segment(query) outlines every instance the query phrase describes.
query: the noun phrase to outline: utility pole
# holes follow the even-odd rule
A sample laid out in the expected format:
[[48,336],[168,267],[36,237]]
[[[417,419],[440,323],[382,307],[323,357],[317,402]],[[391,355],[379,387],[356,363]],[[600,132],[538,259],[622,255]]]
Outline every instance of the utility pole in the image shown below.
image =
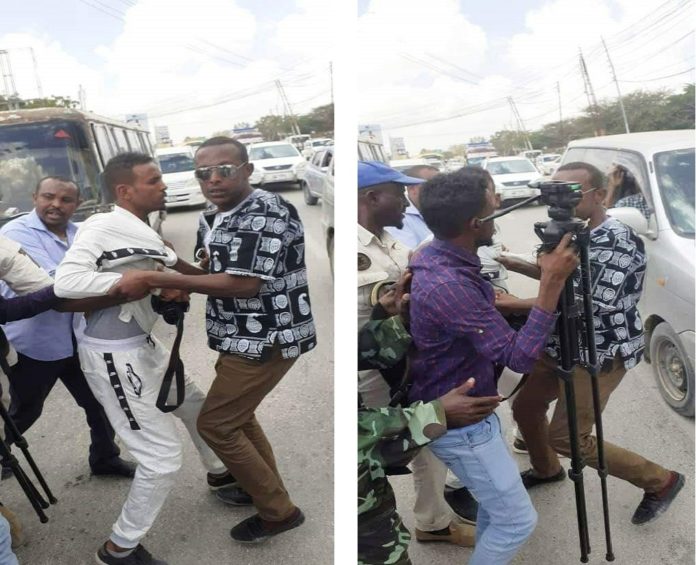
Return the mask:
[[279,92],[284,108],[285,114],[290,120],[291,126],[295,135],[300,135],[301,133],[297,120],[293,112],[289,101],[281,84],[280,80],[275,80],[275,83]]
[[332,62],[329,62],[330,83],[331,97],[331,101],[332,107],[334,104],[334,96],[333,79],[333,75]]
[[526,145],[528,150],[533,150],[528,134],[523,122],[512,97],[510,95],[507,99],[512,109],[513,114],[517,122],[518,126],[518,130],[524,137]]
[[32,59],[35,77],[37,88],[38,97],[43,99],[43,92],[38,69],[37,61],[35,55],[34,49],[31,47],[29,47]]
[[81,111],[86,111],[87,107],[86,102],[86,92],[81,83],[79,86],[78,97]]
[[5,95],[8,103],[8,110],[15,110],[19,108],[18,102],[18,98],[10,61],[8,50],[0,50],[0,74],[2,74],[3,83]]
[[618,98],[619,103],[623,118],[626,133],[630,133],[629,127],[626,114],[618,81],[616,75],[615,69],[612,61],[605,41],[603,37],[600,37],[606,54],[608,59],[609,64],[617,90]]
[[595,95],[584,58],[581,49],[579,54],[581,71],[583,78],[584,86],[595,128],[595,136],[601,135],[601,130],[599,122],[599,114],[598,107]]
[[558,98],[559,116],[559,122],[560,134],[561,144],[565,146],[565,140],[563,124],[562,107],[561,103],[560,82],[557,81],[556,85],[557,89]]

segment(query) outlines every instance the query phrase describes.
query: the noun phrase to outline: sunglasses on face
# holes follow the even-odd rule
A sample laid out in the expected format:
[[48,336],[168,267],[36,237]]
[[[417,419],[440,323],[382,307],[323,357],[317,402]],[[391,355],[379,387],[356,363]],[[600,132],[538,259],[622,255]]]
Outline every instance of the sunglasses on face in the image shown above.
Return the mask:
[[210,180],[214,172],[216,172],[223,178],[233,178],[247,163],[245,162],[238,166],[234,165],[224,165],[195,168],[195,177],[202,181],[206,181]]

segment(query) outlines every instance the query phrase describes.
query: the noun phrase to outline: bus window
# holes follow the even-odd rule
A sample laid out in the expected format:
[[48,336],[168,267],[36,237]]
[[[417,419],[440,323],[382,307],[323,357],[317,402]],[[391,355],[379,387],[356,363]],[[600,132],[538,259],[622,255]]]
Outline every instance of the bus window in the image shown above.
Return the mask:
[[130,146],[130,150],[136,152],[143,152],[143,148],[142,148],[136,132],[132,130],[124,130],[125,134]]
[[89,147],[87,132],[82,124],[64,120],[55,120],[50,122],[34,123],[22,123],[0,127],[0,216],[10,217],[20,212],[28,212],[33,208],[32,195],[38,181],[45,176],[54,175],[70,178],[78,184],[84,200],[94,199],[97,189],[97,165],[92,152]]
[[116,153],[113,148],[112,144],[105,126],[93,123],[91,124],[98,151],[102,162],[102,166],[105,166],[106,164]]
[[108,127],[111,133],[117,149],[117,153],[121,153],[129,151],[128,145],[122,129],[113,127]]

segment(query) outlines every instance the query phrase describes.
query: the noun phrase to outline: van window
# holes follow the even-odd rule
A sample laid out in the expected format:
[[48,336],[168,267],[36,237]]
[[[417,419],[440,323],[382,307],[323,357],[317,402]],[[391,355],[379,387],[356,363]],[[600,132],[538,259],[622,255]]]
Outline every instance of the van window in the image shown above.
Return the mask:
[[159,162],[161,171],[164,174],[176,173],[196,170],[195,169],[195,164],[193,158],[190,154],[182,153],[159,155],[157,158]]
[[650,208],[653,209],[652,196],[649,189],[650,184],[644,157],[640,154],[634,152],[614,149],[571,147],[567,151],[562,161],[562,165],[573,162],[583,162],[596,166],[605,176],[613,169],[616,164],[623,166],[633,174]]
[[695,169],[694,164],[694,149],[684,149],[657,153],[654,157],[655,172],[663,204],[673,230],[680,236],[694,238],[694,215],[695,211],[694,198],[695,187],[694,182]]

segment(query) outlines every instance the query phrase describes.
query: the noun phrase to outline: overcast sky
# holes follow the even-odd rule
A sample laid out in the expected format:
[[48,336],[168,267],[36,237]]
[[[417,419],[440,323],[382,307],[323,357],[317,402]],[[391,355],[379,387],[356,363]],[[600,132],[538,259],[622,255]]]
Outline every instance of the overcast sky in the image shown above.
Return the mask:
[[31,0],[14,3],[12,10],[4,10],[0,21],[0,49],[8,49],[17,90],[22,97],[38,96],[38,88],[29,47],[34,49],[43,93],[68,96],[77,100],[80,83],[84,86],[88,110],[121,119],[125,114],[147,112],[152,125],[168,125],[175,142],[187,135],[208,135],[214,131],[226,129],[241,121],[253,122],[263,114],[284,112],[274,81],[280,79],[290,102],[298,114],[331,101],[329,63],[332,59],[330,3],[319,0],[107,0]]
[[411,153],[423,147],[440,148],[516,126],[506,97],[513,96],[526,127],[533,129],[558,118],[557,80],[560,84],[563,113],[567,118],[587,105],[578,64],[578,50],[582,47],[598,99],[617,96],[600,38],[605,37],[624,93],[640,88],[677,88],[694,78],[694,53],[694,0],[514,0],[358,0],[358,33],[353,45],[333,45],[332,0],[62,0],[34,0],[14,4],[0,19],[0,48],[9,50],[16,85],[21,97],[37,96],[38,90],[29,48],[33,47],[44,94],[61,94],[77,99],[79,84],[84,86],[89,110],[115,117],[131,113],[149,113],[151,125],[168,125],[176,141],[187,135],[205,135],[283,109],[273,80],[280,79],[296,112],[301,113],[330,101],[329,63],[338,49],[349,49],[357,58],[359,123],[380,124],[387,136],[403,136]]
[[604,36],[624,94],[638,89],[679,88],[686,82],[694,82],[694,0],[546,0],[429,0],[425,2],[395,2],[391,0],[359,0],[358,44],[360,48],[358,116],[361,124],[381,124],[386,142],[389,135],[405,138],[407,148],[413,155],[423,148],[445,148],[477,136],[487,137],[500,129],[516,127],[507,97],[511,95],[528,130],[559,119],[556,81],[560,83],[561,102],[564,117],[572,116],[588,105],[577,58],[581,47],[597,99],[616,98],[616,91],[600,37]]

